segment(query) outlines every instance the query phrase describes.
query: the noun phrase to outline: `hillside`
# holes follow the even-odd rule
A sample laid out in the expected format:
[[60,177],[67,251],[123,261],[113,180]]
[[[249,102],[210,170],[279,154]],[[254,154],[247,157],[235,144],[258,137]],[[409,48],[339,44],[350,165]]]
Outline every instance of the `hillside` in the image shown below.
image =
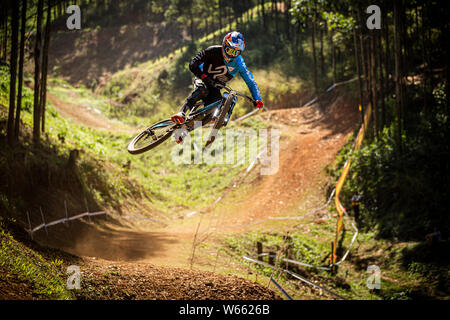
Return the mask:
[[[0,299],[151,300],[319,300],[323,299],[402,300],[449,299],[449,277],[448,238],[449,222],[444,203],[448,197],[449,107],[448,47],[444,46],[450,25],[432,18],[439,12],[436,2],[406,4],[402,2],[383,3],[382,30],[366,28],[364,6],[370,2],[318,2],[302,0],[282,1],[212,1],[209,7],[198,1],[80,0],[83,28],[67,31],[65,1],[38,1],[27,4],[9,1],[0,17]],[[243,56],[260,89],[264,108],[253,113],[253,104],[239,98],[229,122],[207,153],[201,151],[211,127],[192,132],[183,146],[176,144],[174,137],[144,154],[132,155],[126,149],[131,139],[151,124],[169,117],[178,109],[192,89],[192,75],[187,64],[199,50],[222,41],[225,32],[240,30],[246,38]],[[71,265],[80,266],[82,285],[78,291],[67,287],[67,267]],[[250,95],[249,89],[239,75],[228,83],[234,90]],[[232,148],[232,162],[223,160],[228,147]],[[379,281],[380,286],[373,288],[370,281]],[[276,169],[266,175],[269,166]]]
[[184,40],[182,31],[172,24],[161,23],[157,25],[128,25],[85,30],[81,32],[60,31],[56,33],[50,47],[49,68],[53,76],[57,76],[77,86],[82,84],[90,88],[94,88],[100,85],[104,85],[111,75],[128,67],[167,55],[178,48],[179,44]]

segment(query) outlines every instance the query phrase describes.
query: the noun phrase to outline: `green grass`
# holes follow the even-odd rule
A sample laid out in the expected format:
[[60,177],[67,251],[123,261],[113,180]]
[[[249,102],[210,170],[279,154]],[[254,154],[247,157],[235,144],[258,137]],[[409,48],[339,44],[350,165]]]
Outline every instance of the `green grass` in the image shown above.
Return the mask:
[[45,257],[14,239],[3,227],[2,219],[0,216],[0,270],[1,268],[0,278],[9,282],[16,279],[23,283],[26,283],[31,289],[33,295],[41,298],[66,300],[74,298],[73,294],[66,288],[66,277],[62,266],[63,261],[59,259],[52,260]]

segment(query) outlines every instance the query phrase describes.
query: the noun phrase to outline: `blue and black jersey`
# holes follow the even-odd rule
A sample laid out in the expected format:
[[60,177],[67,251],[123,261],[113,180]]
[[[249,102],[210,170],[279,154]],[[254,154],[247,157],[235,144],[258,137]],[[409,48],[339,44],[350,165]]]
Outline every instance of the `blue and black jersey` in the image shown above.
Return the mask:
[[190,70],[196,77],[200,78],[202,74],[206,74],[215,80],[225,83],[229,81],[239,72],[239,73],[246,83],[251,93],[254,100],[261,100],[260,92],[256,82],[251,72],[247,68],[243,58],[239,56],[231,62],[225,62],[222,51],[222,46],[217,45],[215,46],[211,46],[198,53],[191,61],[189,65]]

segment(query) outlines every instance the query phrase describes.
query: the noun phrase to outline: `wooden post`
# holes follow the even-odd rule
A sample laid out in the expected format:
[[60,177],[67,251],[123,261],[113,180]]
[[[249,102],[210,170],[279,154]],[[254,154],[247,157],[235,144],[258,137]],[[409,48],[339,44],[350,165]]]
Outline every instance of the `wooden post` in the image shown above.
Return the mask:
[[87,201],[86,196],[84,199],[86,207],[86,208],[88,215],[89,222],[93,222],[91,220],[91,218],[89,214],[89,210]]
[[[286,250],[286,255],[287,259],[289,259],[293,260],[292,257],[291,252],[291,248],[289,245]],[[289,264],[287,261],[285,264],[285,267],[288,271],[289,269]],[[289,274],[288,275],[289,277]]]
[[42,219],[46,233],[47,237],[48,235],[47,227],[46,225],[43,212],[41,207],[40,206],[40,211],[42,218]]
[[31,226],[30,215],[29,217],[29,213],[27,210],[27,217],[29,225],[29,231],[32,241],[33,239],[33,231]]
[[263,247],[262,243],[258,241],[257,244],[257,253],[258,257],[256,258],[260,261],[263,261],[263,259],[261,255],[263,251]]
[[330,265],[333,265],[334,263],[334,243],[332,240],[331,245],[331,250],[330,261]]
[[268,258],[268,262],[270,265],[274,265],[274,259],[275,253],[271,251],[270,250]]
[[65,199],[64,203],[65,207],[66,219],[66,221],[69,222],[68,211],[67,206],[67,202]]

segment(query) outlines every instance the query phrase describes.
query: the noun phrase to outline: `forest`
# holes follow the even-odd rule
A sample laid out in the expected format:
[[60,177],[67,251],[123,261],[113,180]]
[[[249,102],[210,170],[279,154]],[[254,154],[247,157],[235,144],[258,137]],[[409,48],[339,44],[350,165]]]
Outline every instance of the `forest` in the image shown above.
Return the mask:
[[[151,87],[143,83],[134,91],[126,92],[133,80],[117,75],[111,76],[103,84],[100,73],[70,84],[104,96],[109,100],[108,110],[115,118],[140,117],[158,117],[169,108],[175,109],[190,91],[191,75],[188,66],[190,58],[203,47],[219,43],[224,34],[237,29],[245,35],[247,48],[244,55],[249,68],[277,73],[270,93],[262,91],[264,101],[270,110],[292,107],[283,103],[281,89],[296,78],[304,84],[311,97],[320,96],[331,86],[354,79],[346,93],[356,101],[360,128],[369,109],[371,118],[361,150],[351,151],[357,130],[340,151],[335,162],[326,168],[332,184],[336,182],[347,158],[351,157],[353,165],[340,197],[349,208],[352,196],[358,194],[361,199],[361,213],[357,225],[362,232],[376,232],[376,238],[392,241],[423,241],[427,234],[437,231],[442,235],[441,246],[428,257],[427,250],[421,247],[416,250],[440,266],[448,266],[448,257],[436,256],[435,252],[448,252],[450,221],[445,203],[450,196],[450,124],[450,76],[449,65],[450,5],[447,1],[429,0],[276,0],[132,0],[124,1],[102,0],[2,0],[0,15],[0,62],[3,91],[0,134],[2,154],[12,154],[18,150],[47,151],[50,131],[48,104],[49,84],[66,71],[55,67],[58,63],[52,49],[53,41],[70,34],[133,26],[149,28],[167,28],[160,41],[161,49],[150,58],[135,57],[130,53],[125,62],[130,69],[150,59],[162,59],[172,52],[178,52],[163,71],[156,75]],[[71,5],[79,6],[81,14],[81,30],[67,30],[67,22],[72,13],[65,11]],[[8,166],[2,165],[1,191],[8,195],[17,194],[11,174],[2,169]],[[2,212],[15,211],[10,198],[0,205]],[[22,115],[27,109],[33,117],[29,129]],[[440,284],[448,280],[448,275],[443,275]],[[25,96],[25,90],[32,90],[32,95]],[[15,161],[5,156],[2,162]]]

